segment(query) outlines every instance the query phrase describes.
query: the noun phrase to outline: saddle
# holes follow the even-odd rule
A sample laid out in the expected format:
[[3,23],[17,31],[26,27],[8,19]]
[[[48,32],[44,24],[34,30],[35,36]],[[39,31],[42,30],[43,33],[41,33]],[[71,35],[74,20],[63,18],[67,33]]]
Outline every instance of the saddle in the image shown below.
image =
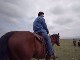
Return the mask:
[[34,33],[34,35],[38,40],[39,41],[44,44],[46,44],[44,37],[39,33],[34,32],[33,35]]

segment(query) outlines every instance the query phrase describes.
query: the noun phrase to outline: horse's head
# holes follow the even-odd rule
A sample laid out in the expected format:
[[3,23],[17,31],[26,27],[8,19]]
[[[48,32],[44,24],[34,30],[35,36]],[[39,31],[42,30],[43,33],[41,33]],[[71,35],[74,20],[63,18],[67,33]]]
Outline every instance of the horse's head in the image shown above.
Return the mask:
[[58,46],[60,46],[59,37],[60,37],[59,34],[58,32],[58,34],[54,34],[49,37],[51,37],[51,41],[53,45],[56,44]]

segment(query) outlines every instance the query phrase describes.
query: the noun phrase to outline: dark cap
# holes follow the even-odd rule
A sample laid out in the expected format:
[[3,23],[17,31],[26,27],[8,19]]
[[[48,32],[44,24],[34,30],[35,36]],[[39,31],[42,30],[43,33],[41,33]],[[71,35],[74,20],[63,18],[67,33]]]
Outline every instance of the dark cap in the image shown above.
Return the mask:
[[44,13],[40,11],[38,14],[39,17],[42,13],[44,16]]

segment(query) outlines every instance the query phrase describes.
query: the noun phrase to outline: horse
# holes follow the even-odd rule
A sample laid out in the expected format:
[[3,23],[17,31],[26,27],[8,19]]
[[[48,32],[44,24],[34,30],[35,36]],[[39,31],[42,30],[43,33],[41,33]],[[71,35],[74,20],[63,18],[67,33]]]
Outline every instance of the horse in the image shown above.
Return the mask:
[[73,39],[73,45],[76,46],[76,41],[77,40]]
[[[45,58],[46,60],[50,60],[50,56],[49,58],[47,54],[46,53],[47,53],[46,44],[46,43],[43,42],[38,39],[34,34],[35,33],[33,33],[29,31],[13,31],[9,32],[3,35],[0,39],[0,50],[1,48],[0,53],[0,60],[9,60],[7,59],[12,60],[31,60],[31,58],[41,59]],[[59,33],[57,34],[50,35],[51,41],[53,45],[56,44],[58,46],[60,46],[59,37]],[[47,58],[46,56],[47,55]]]
[[80,47],[80,39],[78,42],[78,46]]

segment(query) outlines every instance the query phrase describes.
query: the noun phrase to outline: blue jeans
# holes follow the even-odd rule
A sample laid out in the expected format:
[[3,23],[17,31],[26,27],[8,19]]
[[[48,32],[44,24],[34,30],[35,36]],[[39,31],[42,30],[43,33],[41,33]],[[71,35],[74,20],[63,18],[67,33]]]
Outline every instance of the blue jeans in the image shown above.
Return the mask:
[[44,29],[43,31],[41,31],[42,36],[44,37],[47,45],[48,53],[50,55],[54,54],[54,49],[51,42],[50,35],[49,37],[47,33]]

